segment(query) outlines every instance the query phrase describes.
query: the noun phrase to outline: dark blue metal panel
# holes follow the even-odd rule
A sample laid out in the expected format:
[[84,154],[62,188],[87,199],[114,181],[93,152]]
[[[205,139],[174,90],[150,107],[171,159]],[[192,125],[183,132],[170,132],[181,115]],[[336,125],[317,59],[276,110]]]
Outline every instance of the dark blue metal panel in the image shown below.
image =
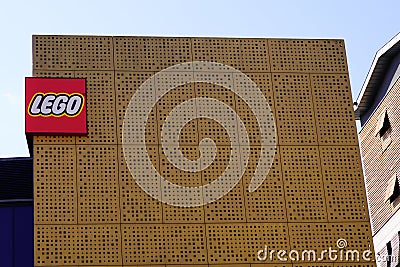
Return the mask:
[[33,199],[33,158],[0,158],[0,200]]
[[33,206],[23,206],[21,207],[15,207],[14,210],[14,267],[33,267]]
[[5,208],[0,207],[0,266],[5,267],[13,267],[13,208],[9,207]]

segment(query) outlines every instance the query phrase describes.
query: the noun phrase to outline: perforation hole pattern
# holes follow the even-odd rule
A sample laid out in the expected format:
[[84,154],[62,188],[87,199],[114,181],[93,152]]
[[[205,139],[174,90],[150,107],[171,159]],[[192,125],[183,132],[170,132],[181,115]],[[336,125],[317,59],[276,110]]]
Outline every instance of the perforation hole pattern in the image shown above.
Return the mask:
[[34,69],[49,70],[106,70],[104,69],[113,70],[113,60],[112,37],[78,36],[33,36],[34,57],[33,64]]
[[[338,239],[342,238],[346,240],[348,245],[345,249],[357,249],[361,251],[367,250],[372,248],[372,239],[368,233],[370,232],[370,227],[368,222],[361,223],[361,222],[356,223],[356,222],[351,223],[347,222],[348,223],[335,223],[323,224],[319,223],[301,224],[289,224],[289,228],[290,236],[292,237],[290,241],[292,249],[298,249],[306,246],[310,249],[318,250],[318,248],[327,247],[337,248],[336,243]],[[360,257],[360,258],[361,263],[366,261]],[[337,259],[338,262],[344,262],[344,260]],[[316,238],[309,238],[310,235]]]
[[280,151],[282,166],[282,170],[285,192],[288,220],[290,222],[296,222],[327,221],[325,200],[324,193],[324,187],[321,171],[318,147],[316,146],[281,146]]
[[[35,240],[35,266],[156,266],[160,267],[185,266],[234,266],[239,267],[274,266],[285,267],[293,264],[274,261],[268,264],[258,262],[256,253],[266,245],[272,249],[301,249],[334,245],[338,238],[346,238],[351,248],[364,249],[371,248],[372,242],[352,105],[344,44],[343,40],[306,40],[238,38],[189,38],[70,36],[33,36],[33,75],[37,77],[68,77],[87,78],[88,136],[34,136]],[[205,118],[196,119],[187,124],[180,133],[180,148],[184,156],[193,160],[199,158],[198,142],[205,138],[212,138],[218,147],[215,161],[202,172],[184,172],[169,163],[161,145],[161,130],[166,118],[174,107],[193,97],[213,98],[226,104],[238,114],[249,133],[250,148],[239,147],[250,155],[243,177],[230,193],[209,205],[192,208],[182,208],[163,204],[149,196],[133,179],[125,161],[123,150],[133,153],[145,149],[156,171],[171,182],[186,186],[197,186],[212,182],[223,172],[228,164],[232,145],[225,129],[215,121]],[[201,74],[208,83],[193,83],[178,87],[163,96],[150,113],[145,132],[146,149],[137,144],[122,147],[122,125],[128,103],[143,82],[149,79],[157,72],[174,65],[197,60],[219,62],[233,67],[243,72],[255,82],[265,97],[274,116],[277,131],[276,148],[273,141],[267,149],[276,153],[271,168],[265,180],[255,192],[248,192],[248,187],[253,176],[261,154],[259,131],[256,118],[244,100],[230,90],[210,83],[224,79],[228,88],[237,85],[237,76],[220,66]],[[293,266],[355,266],[342,262],[332,263],[294,263]],[[152,81],[156,89],[148,92],[148,97],[156,99],[158,93],[156,81]],[[165,74],[162,82],[174,83],[173,76]],[[132,168],[133,173],[142,171],[141,175],[148,175],[147,170]],[[357,266],[372,266],[360,261]]]
[[77,144],[109,143],[113,144],[117,144],[116,133],[116,118],[114,80],[114,73],[110,71],[93,72],[81,71],[75,71],[75,78],[86,78],[87,94],[87,106],[90,107],[87,111],[88,131],[88,136],[77,136],[76,139]]
[[114,37],[114,47],[115,63],[114,65],[116,70],[145,71],[158,71],[177,64],[185,62],[190,62],[192,58],[191,53],[191,43],[189,38],[163,38],[141,37]]
[[50,225],[40,225],[35,227],[35,232],[34,239],[36,244],[42,244],[36,248],[35,255],[35,261],[37,266],[60,266],[103,265],[121,265],[121,250],[120,229],[119,225],[62,225],[58,226]]
[[317,145],[318,141],[315,120],[313,97],[308,74],[272,74],[272,79],[274,90],[276,121],[278,131],[279,145],[291,145],[298,144]]
[[120,223],[119,194],[118,170],[117,157],[117,146],[107,146],[99,145],[91,146],[77,146],[77,185],[79,189],[78,200],[79,218],[79,222],[83,224],[88,223]]
[[[358,146],[347,146],[343,147],[331,146],[324,146],[320,148],[320,152],[322,164],[322,170],[324,178],[328,215],[330,221],[345,222],[349,220],[354,221],[363,221],[368,220],[368,214],[367,203],[365,195],[364,179],[363,179],[361,163],[359,156],[359,151]],[[349,201],[353,204],[348,206]]]
[[333,75],[311,74],[311,83],[313,91],[315,114],[319,140],[319,144],[324,145],[350,145],[357,142],[357,135],[350,86],[348,75]]
[[343,40],[288,40],[270,39],[268,42],[270,50],[271,64],[271,72],[296,72],[319,73],[324,73],[328,72],[333,73],[347,73],[347,64]]
[[[160,202],[148,196],[133,179],[125,161],[123,153],[123,148],[120,144],[118,147],[119,157],[118,161],[119,165],[120,198],[121,212],[121,223],[162,223],[163,217],[163,213],[162,206]],[[147,145],[147,152],[154,166],[160,167],[160,158],[158,157],[159,149],[158,145]],[[137,146],[134,145],[130,146],[124,146],[128,153],[133,153],[141,148]],[[141,164],[139,161],[137,164]]]
[[77,221],[77,210],[76,206],[77,198],[76,175],[76,147],[73,145],[35,145],[34,152],[34,183],[35,205],[35,224],[75,224]]

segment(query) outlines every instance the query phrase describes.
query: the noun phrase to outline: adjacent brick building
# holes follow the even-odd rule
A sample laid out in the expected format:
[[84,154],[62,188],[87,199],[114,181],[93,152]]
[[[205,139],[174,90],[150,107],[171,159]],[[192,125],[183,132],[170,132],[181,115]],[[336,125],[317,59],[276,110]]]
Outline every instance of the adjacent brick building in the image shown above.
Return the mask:
[[374,243],[376,252],[383,256],[388,255],[394,256],[391,261],[382,263],[386,266],[394,266],[398,265],[400,228],[400,192],[399,188],[400,168],[400,89],[400,34],[396,36],[381,49],[377,53],[356,103],[356,116],[361,122],[360,140],[362,149],[362,154],[372,225]]

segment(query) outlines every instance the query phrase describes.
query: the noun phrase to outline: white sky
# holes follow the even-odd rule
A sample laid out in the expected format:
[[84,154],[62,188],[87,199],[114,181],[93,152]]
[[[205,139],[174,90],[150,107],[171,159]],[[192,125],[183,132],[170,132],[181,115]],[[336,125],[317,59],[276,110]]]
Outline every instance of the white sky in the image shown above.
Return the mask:
[[331,1],[325,0],[303,1],[266,0],[252,1],[216,1],[169,1],[151,1],[147,0],[137,1],[36,1],[0,1],[0,124],[0,157],[28,156],[24,132],[24,77],[31,76],[32,34],[80,34],[103,35],[146,35],[169,36],[212,36],[235,37],[291,37],[314,38],[344,38],[346,44],[353,98],[356,98],[366,76],[376,51],[400,31],[400,22],[399,17],[400,1],[359,1],[343,0]]

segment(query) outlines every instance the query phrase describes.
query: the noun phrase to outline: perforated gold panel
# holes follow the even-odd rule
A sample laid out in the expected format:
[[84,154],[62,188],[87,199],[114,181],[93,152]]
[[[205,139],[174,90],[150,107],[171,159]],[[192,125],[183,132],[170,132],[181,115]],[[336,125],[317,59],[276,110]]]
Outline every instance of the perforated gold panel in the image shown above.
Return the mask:
[[87,144],[110,143],[115,144],[117,143],[116,132],[116,117],[114,81],[114,72],[110,71],[101,71],[97,72],[89,71],[75,71],[75,78],[86,78],[87,102],[87,106],[92,107],[87,109],[88,135],[86,136],[80,136],[76,137],[76,144]]
[[35,224],[48,224],[52,225],[57,224],[77,224],[77,203],[76,168],[76,147],[73,145],[35,145],[34,154],[34,179],[35,201]]
[[[161,175],[171,182],[178,185],[191,187],[198,186],[202,185],[202,174],[198,172],[190,172],[181,170],[170,163],[164,154],[162,146],[158,146],[158,154],[160,162],[159,171]],[[203,207],[194,207],[190,208],[184,207],[177,207],[166,204],[163,204],[163,222],[168,223],[195,223],[204,222],[204,214]],[[196,160],[200,156],[200,152],[197,146],[181,145],[181,150],[184,156],[191,160]],[[175,197],[169,195],[167,197]]]
[[[218,145],[222,145],[229,146],[230,142],[229,137],[225,129],[218,123],[213,120],[207,118],[197,119],[198,131],[198,140],[201,140],[205,138],[211,138]],[[201,97],[208,98],[217,99],[227,105],[234,110],[236,109],[235,104],[235,94],[231,91],[218,85],[205,83],[195,83],[195,93],[196,97]],[[231,78],[226,84],[232,85],[233,83],[232,79],[234,75],[228,74],[221,74],[219,73],[215,76],[222,77],[220,76]],[[210,73],[210,78],[212,78],[211,75]]]
[[[210,264],[243,263],[257,263],[257,260],[254,256],[254,251],[261,249],[266,245],[270,247],[278,247],[284,250],[289,250],[288,230],[286,224],[270,223],[238,223],[236,224],[211,224],[207,225],[208,245],[208,251],[210,255],[209,262]],[[228,254],[232,256],[227,257]]]
[[276,122],[278,130],[279,145],[299,145],[303,144],[310,145],[317,145],[318,143],[314,110],[312,91],[308,74],[295,74],[273,73],[272,76],[274,91],[276,118]]
[[[364,179],[363,179],[361,163],[359,155],[359,150],[358,146],[345,146],[341,147],[333,146],[320,146],[320,155],[322,163],[322,170],[324,179],[325,191],[329,221],[341,222],[354,221],[369,221],[368,215],[367,202],[365,194]],[[352,205],[347,205],[350,201]]]
[[[217,201],[204,206],[206,221],[207,222],[244,222],[246,221],[243,188],[241,180],[229,193]],[[208,184],[217,179],[224,171],[227,167],[229,163],[231,150],[231,146],[218,146],[217,156],[212,164],[202,173],[203,183]]]
[[[161,144],[162,130],[164,123],[168,116],[174,108],[185,101],[195,98],[195,93],[194,84],[186,84],[176,88],[172,90],[166,94],[158,101],[153,110],[155,109],[157,114],[157,128],[156,132],[158,135],[158,144]],[[197,123],[194,122],[186,125],[188,126],[181,132],[179,142],[182,145],[198,145],[198,132]],[[192,113],[197,112],[195,111],[184,110],[177,115],[180,118],[184,118]],[[167,73],[161,79],[162,82],[171,83],[174,78]],[[171,136],[172,133],[165,132],[164,134],[167,138]],[[155,86],[158,87],[157,83]]]
[[343,40],[301,40],[279,39],[269,39],[268,42],[270,52],[271,64],[271,72],[296,72],[307,73],[347,73],[347,64]]
[[[163,218],[161,202],[149,197],[132,178],[132,176],[125,162],[123,152],[123,148],[119,144],[118,148],[119,156],[118,160],[119,166],[120,199],[121,213],[121,223],[161,223]],[[155,166],[159,166],[160,164],[158,154],[159,147],[155,145],[147,145],[147,151],[149,156]],[[141,148],[137,146],[134,145],[126,147],[127,151],[136,151]],[[141,162],[136,163],[141,165]]]
[[206,232],[204,224],[177,225],[169,224],[149,224],[145,225],[122,225],[122,230],[124,235],[123,252],[127,256],[124,260],[124,264],[134,266],[141,264],[192,264],[207,263],[207,249],[205,240]]
[[278,222],[287,221],[286,216],[286,206],[283,183],[282,176],[282,171],[280,152],[281,148],[268,147],[269,150],[275,151],[275,157],[273,160],[273,164],[267,178],[258,190],[251,193],[248,191],[246,186],[249,184],[257,165],[258,159],[260,155],[260,146],[252,146],[250,149],[250,158],[245,172],[243,177],[244,191],[246,199],[246,218],[248,222]]
[[[350,249],[373,249],[355,126],[344,44],[343,40],[307,40],[236,38],[192,38],[69,36],[33,36],[33,75],[40,77],[70,77],[87,78],[88,136],[34,136],[35,240],[35,266],[62,266],[209,267],[364,266],[374,267],[374,263],[335,261],[310,262],[281,261],[276,257],[262,261],[256,255],[267,246],[269,250],[335,249],[338,238],[345,238]],[[213,151],[214,147],[209,143],[200,149],[200,142],[206,138],[213,139],[215,146],[215,159],[201,171],[184,170],[170,161],[163,146],[163,138],[171,142],[174,133],[162,131],[167,119],[177,106],[193,98],[205,98],[220,101],[236,113],[239,119],[228,116],[222,118],[231,121],[235,131],[239,131],[241,119],[248,137],[248,144],[242,139],[232,142],[227,129],[214,119],[202,115],[197,101],[194,110],[180,110],[174,115],[183,120],[194,116],[179,132],[179,150],[186,159],[203,163],[202,153]],[[154,191],[166,189],[158,182],[152,182],[150,178],[159,175],[171,183],[187,187],[204,186],[217,181],[230,165],[242,176],[229,192],[211,203],[190,207],[175,206],[161,202],[144,191],[143,184]],[[146,81],[150,85],[138,105],[152,101],[144,132],[145,145],[138,141],[129,143],[123,137],[123,124],[127,108],[132,98]],[[276,122],[267,125],[268,137],[263,144],[258,117],[250,105],[266,108],[266,100]],[[260,186],[253,192],[248,190],[258,169],[263,145],[265,150],[273,156],[262,164],[272,166]],[[160,74],[165,68],[193,61],[210,61],[225,64],[245,73],[256,85],[243,81],[240,75],[224,66],[199,63],[178,73],[176,68]],[[181,82],[201,68],[205,68],[199,76],[203,82]],[[133,116],[131,125],[125,125],[128,131],[139,132],[140,119]],[[161,200],[177,201],[181,196],[165,191]],[[180,81],[181,85],[162,95],[162,85],[170,86]],[[258,96],[249,103],[245,100],[256,96],[255,90],[260,90],[265,100]],[[213,196],[225,190],[223,186],[211,192]],[[219,110],[215,102],[210,102],[211,110]],[[144,153],[148,156],[136,159],[132,156]],[[185,203],[190,206],[195,200],[188,198]],[[241,95],[231,90],[242,88]],[[140,185],[136,179],[144,179]],[[249,158],[241,165],[247,154]],[[239,155],[233,156],[237,148]]]
[[232,66],[234,68],[243,70],[243,66],[241,58],[241,54],[240,43],[238,39],[218,38],[192,38],[193,61],[206,61],[217,62]]
[[311,84],[313,91],[315,113],[319,144],[324,145],[333,145],[337,144],[344,145],[351,145],[357,143],[357,139],[356,128],[351,95],[350,86],[348,75],[340,74],[332,74],[328,75],[316,74],[311,74]]
[[144,71],[159,71],[168,67],[181,63],[191,61],[192,58],[191,53],[191,42],[189,38],[166,38],[144,37],[113,37],[114,49],[114,56],[115,60],[114,65],[115,70]]
[[[372,240],[370,236],[370,227],[368,222],[354,222],[350,223],[320,223],[298,224],[289,224],[289,230],[291,238],[290,241],[292,249],[302,250],[306,243],[309,249],[315,249],[325,247],[337,248],[336,243],[338,239],[345,239],[347,243],[346,249],[352,250],[356,249],[360,251],[371,249],[372,245]],[[345,262],[344,257],[341,261],[339,256],[337,261]],[[313,239],[308,237],[313,236]]]
[[103,265],[121,265],[121,242],[120,225],[104,225],[36,225],[34,239],[35,244],[39,244],[35,251],[35,264],[39,266],[62,266]]
[[[118,143],[121,144],[122,142],[122,128],[124,116],[130,100],[137,90],[146,80],[152,78],[150,77],[156,73],[152,72],[125,72],[119,71],[115,73],[116,100],[117,118],[117,125]],[[156,110],[149,116],[149,118],[146,127],[146,144],[158,144],[157,123]],[[153,98],[155,97],[154,92],[149,92],[149,97]]]
[[280,152],[281,156],[283,179],[287,209],[288,222],[305,221],[303,222],[327,221],[323,181],[321,178],[321,173],[318,146],[281,146]]
[[37,36],[33,36],[33,66],[34,70],[113,70],[113,60],[112,37],[96,36]]
[[79,223],[83,224],[88,223],[120,223],[120,218],[118,172],[117,155],[117,145],[87,145],[85,146],[77,145],[77,184],[79,192],[78,197]]

